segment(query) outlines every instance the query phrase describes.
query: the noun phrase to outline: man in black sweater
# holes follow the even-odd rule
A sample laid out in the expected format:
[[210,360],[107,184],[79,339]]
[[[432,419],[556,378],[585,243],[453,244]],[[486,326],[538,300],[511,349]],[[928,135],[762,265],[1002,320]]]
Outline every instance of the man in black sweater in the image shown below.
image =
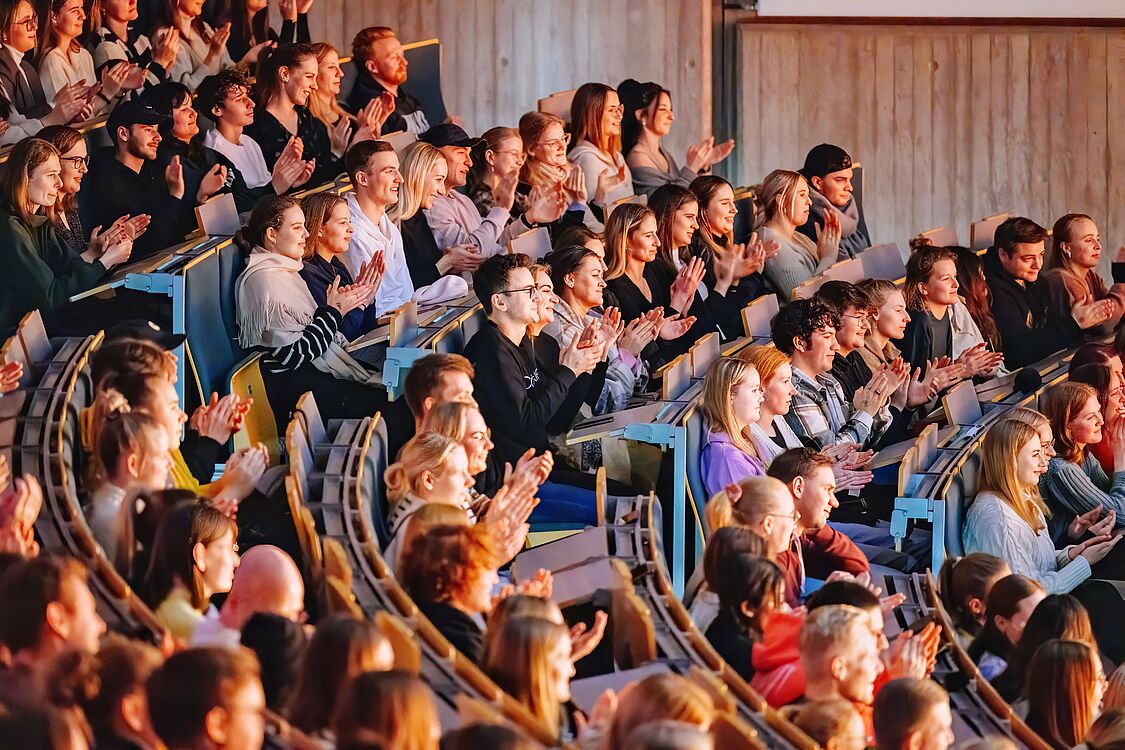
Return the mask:
[[1089,305],[1079,303],[1072,308],[1061,286],[1055,288],[1039,278],[1048,232],[1028,218],[1014,217],[1003,222],[996,230],[994,246],[988,250],[984,261],[986,278],[992,298],[992,310],[1001,339],[1005,361],[1010,369],[1014,370],[1038,361],[1055,352],[1081,342],[1081,330],[1075,320],[1083,318]]
[[600,359],[601,346],[587,346],[580,335],[560,351],[558,370],[550,374],[537,366],[533,342],[527,334],[527,327],[539,320],[538,303],[540,292],[534,281],[529,257],[522,254],[496,255],[482,263],[473,276],[474,287],[489,320],[468,342],[463,355],[473,364],[476,374],[475,395],[486,422],[492,430],[498,458],[514,465],[529,447],[539,452],[549,448],[547,425],[563,403],[579,375],[592,372]]
[[369,104],[375,98],[388,97],[394,108],[381,129],[383,133],[406,131],[418,134],[425,132],[430,126],[422,109],[422,104],[403,87],[407,79],[407,62],[402,45],[391,28],[379,26],[366,28],[357,33],[352,42],[353,61],[357,69],[357,75],[353,86],[346,98],[346,104],[352,113],[357,113]]

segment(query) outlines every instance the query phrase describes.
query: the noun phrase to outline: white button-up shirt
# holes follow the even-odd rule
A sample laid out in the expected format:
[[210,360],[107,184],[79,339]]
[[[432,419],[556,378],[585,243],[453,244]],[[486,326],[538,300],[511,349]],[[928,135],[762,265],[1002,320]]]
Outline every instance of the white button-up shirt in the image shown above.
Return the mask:
[[353,276],[357,276],[362,265],[370,260],[378,250],[383,252],[386,270],[375,299],[377,315],[382,316],[410,301],[415,292],[406,261],[401,232],[385,212],[378,224],[373,223],[361,209],[354,192],[349,192],[346,197],[353,232],[348,250],[341,259]]

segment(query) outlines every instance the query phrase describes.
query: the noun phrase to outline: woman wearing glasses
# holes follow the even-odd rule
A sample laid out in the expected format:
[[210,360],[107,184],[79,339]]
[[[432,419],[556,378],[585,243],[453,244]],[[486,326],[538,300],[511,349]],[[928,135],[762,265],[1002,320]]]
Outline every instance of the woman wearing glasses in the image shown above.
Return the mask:
[[548,229],[553,242],[569,227],[600,224],[589,210],[587,185],[583,171],[567,160],[567,148],[570,142],[570,134],[565,132],[563,121],[555,115],[538,112],[527,112],[520,118],[518,131],[526,157],[519,169],[516,201],[526,203],[532,194],[549,196],[560,192],[567,208],[558,220],[545,225]]
[[96,227],[87,241],[87,230],[81,224],[76,198],[89,164],[88,150],[83,135],[76,129],[66,126],[50,126],[42,130],[39,136],[55,147],[60,154],[61,172],[61,185],[56,202],[46,210],[59,241],[89,264],[100,257],[114,240],[127,234],[133,239],[143,234],[151,218],[146,213],[135,217],[124,216],[110,227]]
[[587,188],[593,185],[593,201],[595,213],[604,212],[604,208],[633,194],[633,177],[621,151],[622,122],[624,110],[614,89],[602,83],[587,83],[579,87],[572,102],[571,117],[575,143],[568,159],[582,170]]
[[472,164],[467,178],[466,192],[482,217],[486,217],[493,208],[500,205],[509,208],[513,214],[520,214],[526,209],[527,195],[517,190],[520,171],[526,159],[523,141],[517,129],[498,125],[483,133],[481,137],[482,142],[472,152]]

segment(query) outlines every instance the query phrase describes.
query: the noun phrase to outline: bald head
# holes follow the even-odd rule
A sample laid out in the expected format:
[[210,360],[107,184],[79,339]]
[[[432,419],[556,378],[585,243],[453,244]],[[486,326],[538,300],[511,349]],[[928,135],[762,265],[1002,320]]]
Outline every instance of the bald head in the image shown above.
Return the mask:
[[301,573],[290,556],[278,547],[270,545],[260,545],[252,548],[242,555],[230,592],[222,608],[221,618],[227,627],[239,630],[253,614],[260,612],[278,615],[295,621],[299,620],[304,608],[304,587]]

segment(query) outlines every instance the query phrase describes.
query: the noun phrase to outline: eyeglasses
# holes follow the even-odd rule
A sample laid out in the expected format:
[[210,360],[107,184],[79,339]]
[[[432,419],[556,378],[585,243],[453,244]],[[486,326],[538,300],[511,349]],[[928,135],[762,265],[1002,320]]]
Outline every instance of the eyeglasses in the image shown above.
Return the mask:
[[83,157],[81,156],[77,156],[73,157],[64,157],[60,159],[60,161],[70,163],[71,168],[78,171],[87,170],[90,160],[88,156]]
[[523,151],[514,149],[509,149],[507,150],[494,150],[493,153],[499,155],[508,155],[517,160],[522,161],[526,159],[526,155]]
[[531,298],[541,295],[540,287],[533,285],[528,287],[512,289],[502,290],[496,293],[505,294],[517,294],[528,293]]
[[541,142],[539,146],[549,149],[554,149],[560,146],[565,146],[569,144],[571,140],[571,133],[565,133],[564,137]]
[[795,510],[792,514],[786,514],[768,513],[763,515],[772,517],[776,517],[788,519],[795,523],[800,520],[801,516],[799,512]]
[[32,32],[36,30],[38,26],[38,19],[36,15],[33,15],[26,19],[21,21],[13,21],[13,25],[18,26],[23,26],[28,32]]
[[606,108],[607,112],[613,115],[622,116],[624,113],[624,105],[617,105],[615,106],[611,106]]
[[845,313],[840,316],[846,318],[851,318],[861,323],[866,322],[870,319],[870,315],[867,313]]

